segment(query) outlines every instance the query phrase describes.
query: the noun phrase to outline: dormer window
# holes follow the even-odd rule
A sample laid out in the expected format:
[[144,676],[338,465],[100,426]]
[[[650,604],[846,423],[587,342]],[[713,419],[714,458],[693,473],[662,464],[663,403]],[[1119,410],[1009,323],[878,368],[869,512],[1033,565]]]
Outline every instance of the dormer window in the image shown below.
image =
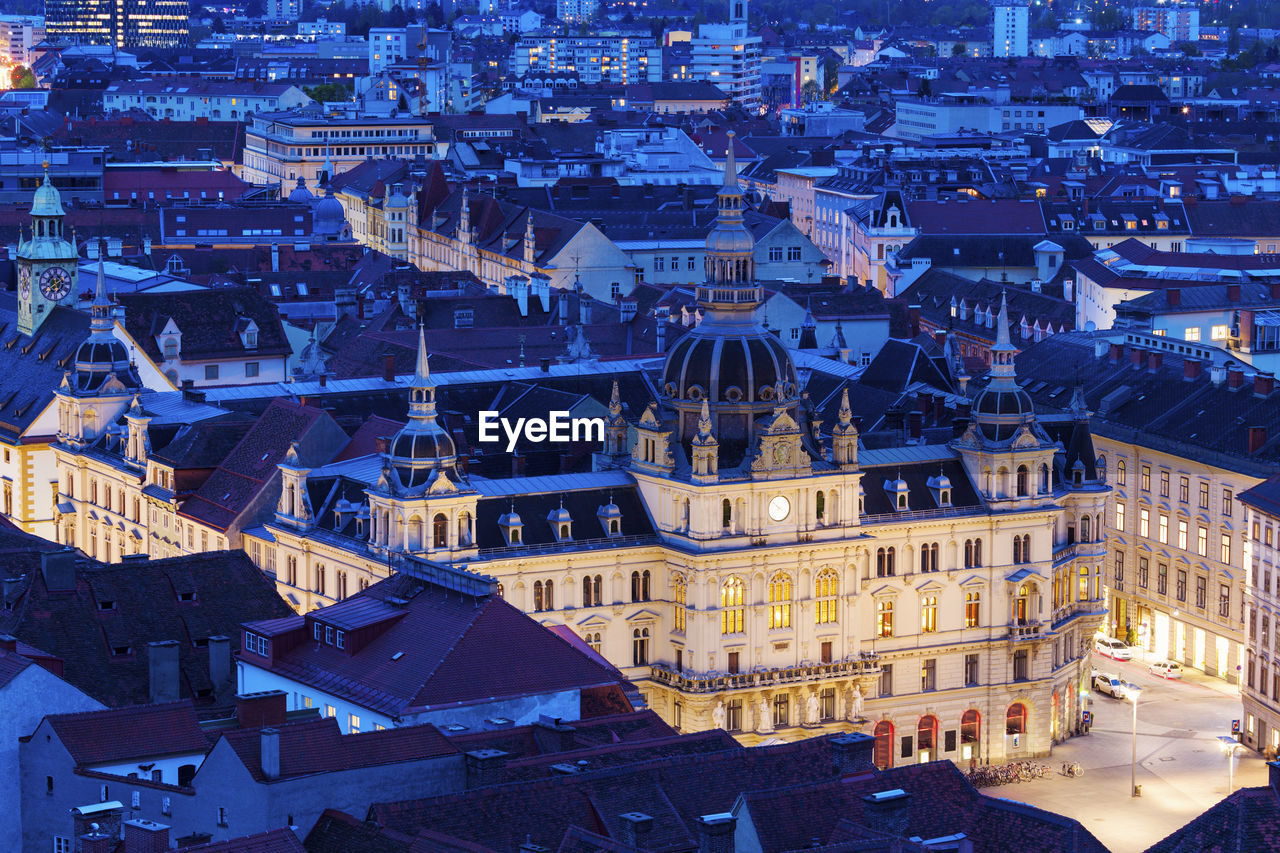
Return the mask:
[[557,542],[567,542],[572,540],[572,519],[568,511],[561,504],[559,508],[551,511],[548,515],[548,521],[552,528],[553,534]]
[[892,501],[895,511],[904,511],[910,508],[908,499],[909,489],[907,484],[899,474],[898,478],[892,481],[885,481],[885,490],[889,495]]
[[606,535],[611,538],[621,536],[621,514],[620,510],[611,498],[609,503],[600,507],[597,513],[597,517],[600,521]]
[[164,361],[173,360],[178,358],[179,349],[177,340],[173,338],[167,338],[164,342]]
[[940,470],[937,475],[929,479],[927,484],[939,508],[951,507],[952,484],[948,476]]
[[505,540],[509,546],[517,546],[521,544],[523,540],[522,533],[522,520],[512,507],[510,512],[503,515],[499,518],[498,523],[503,532]]
[[242,345],[246,349],[255,349],[258,345],[258,334],[259,330],[256,322],[249,318],[242,318],[238,323],[238,330]]

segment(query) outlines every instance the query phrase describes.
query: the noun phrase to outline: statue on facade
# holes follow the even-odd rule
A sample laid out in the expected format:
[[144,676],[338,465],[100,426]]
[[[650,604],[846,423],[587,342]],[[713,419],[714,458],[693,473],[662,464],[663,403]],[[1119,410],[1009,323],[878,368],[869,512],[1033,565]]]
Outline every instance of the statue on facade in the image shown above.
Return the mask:
[[771,709],[767,697],[762,696],[760,702],[757,731],[761,733],[772,733],[774,730]]
[[820,713],[819,700],[816,691],[810,692],[806,704],[806,725],[818,725],[820,722]]
[[864,702],[864,698],[859,685],[855,684],[853,688],[850,703],[848,717],[849,721],[855,721],[861,719],[863,715]]
[[727,713],[723,701],[718,701],[712,713],[713,728],[725,729],[727,722]]

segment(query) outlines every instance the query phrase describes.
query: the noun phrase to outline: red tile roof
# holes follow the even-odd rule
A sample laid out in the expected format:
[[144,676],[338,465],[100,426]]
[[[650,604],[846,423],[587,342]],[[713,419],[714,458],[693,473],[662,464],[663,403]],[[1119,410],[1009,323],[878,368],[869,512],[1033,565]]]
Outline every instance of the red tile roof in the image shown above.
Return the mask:
[[177,702],[52,716],[45,719],[77,764],[82,766],[129,759],[207,752],[211,743],[200,727],[191,700]]
[[333,461],[338,462],[369,455],[377,451],[377,439],[393,437],[405,423],[380,416],[372,415],[352,435],[350,441]]
[[306,853],[306,849],[293,831],[284,828],[242,837],[181,848],[184,853]]

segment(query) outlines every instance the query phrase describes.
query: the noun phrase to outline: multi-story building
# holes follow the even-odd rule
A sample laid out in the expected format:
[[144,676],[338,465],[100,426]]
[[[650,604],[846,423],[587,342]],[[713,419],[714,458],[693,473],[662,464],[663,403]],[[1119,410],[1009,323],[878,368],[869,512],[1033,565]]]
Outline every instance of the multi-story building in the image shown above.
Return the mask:
[[124,81],[110,84],[102,94],[104,109],[110,112],[142,111],[155,118],[188,121],[203,119],[218,121],[227,120],[243,120],[252,114],[297,109],[313,102],[298,86],[285,83],[273,83],[226,81],[209,81],[198,78],[175,78],[165,77],[152,80]]
[[77,44],[108,45],[117,49],[161,49],[187,46],[189,6],[184,0],[64,0],[49,0],[45,6],[46,34],[52,40]]
[[300,37],[316,40],[341,39],[346,36],[346,23],[338,21],[331,22],[322,17],[315,21],[298,21],[298,33]]
[[1113,495],[1106,515],[1108,632],[1141,648],[1150,660],[1169,659],[1237,684],[1245,664],[1244,643],[1246,517],[1239,495],[1280,471],[1280,449],[1274,431],[1280,404],[1271,374],[1258,374],[1249,380],[1238,363],[1228,363],[1210,347],[1130,332],[1105,337],[1072,332],[1054,335],[1027,349],[1019,359],[1019,371],[1037,403],[1048,406],[1072,396],[1063,378],[1078,376],[1078,406],[1090,410],[1100,470],[1105,467]]
[[43,16],[3,15],[0,18],[0,50],[9,63],[15,65],[30,65],[34,58],[30,50],[45,39],[45,26]]
[[1245,645],[1245,673],[1241,687],[1244,711],[1242,737],[1244,743],[1260,751],[1269,751],[1272,757],[1280,751],[1280,639],[1275,638],[1280,629],[1280,561],[1277,557],[1277,537],[1280,533],[1280,477],[1273,477],[1239,494],[1239,499],[1244,511],[1245,540],[1243,566],[1245,570],[1244,592],[1246,616]]
[[1184,0],[1160,0],[1160,3],[1141,3],[1132,8],[1132,21],[1134,30],[1142,32],[1156,32],[1165,35],[1172,42],[1185,42],[1198,43],[1200,36],[1200,11],[1197,3]]
[[268,0],[266,7],[266,16],[269,20],[280,21],[295,21],[300,17],[302,10],[302,0]]
[[576,24],[588,22],[594,19],[599,9],[599,0],[556,0],[556,17],[565,24]]
[[1029,0],[992,0],[993,28],[992,55],[996,57],[1024,57],[1029,55]]
[[529,34],[521,37],[512,48],[510,73],[517,78],[532,74],[576,74],[580,85],[615,84],[635,84],[660,80],[660,62],[656,60],[657,50],[656,42],[652,37],[634,34],[559,35]]
[[411,116],[363,116],[353,111],[339,115],[322,114],[315,110],[293,110],[273,113],[254,113],[245,131],[242,178],[253,183],[295,182],[298,177],[310,182],[351,169],[369,157],[442,157],[447,151],[447,143],[436,140],[431,121]]
[[761,37],[750,34],[747,17],[748,0],[730,0],[729,19],[727,23],[703,24],[699,26],[697,35],[690,39],[689,49],[688,79],[709,82],[715,85],[733,101],[749,109],[760,106],[762,95],[761,68]]
[[1042,132],[1057,125],[1082,118],[1083,110],[1079,105],[1039,102],[994,104],[968,96],[949,96],[933,99],[902,97],[895,104],[894,134],[903,139],[918,140],[930,136],[956,134],[963,130],[994,134],[1018,130]]

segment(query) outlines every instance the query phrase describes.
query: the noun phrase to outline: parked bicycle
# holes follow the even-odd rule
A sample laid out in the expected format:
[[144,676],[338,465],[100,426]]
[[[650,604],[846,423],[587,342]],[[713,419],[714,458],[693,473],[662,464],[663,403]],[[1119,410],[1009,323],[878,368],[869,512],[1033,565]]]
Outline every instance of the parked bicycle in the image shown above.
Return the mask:
[[1073,762],[1065,762],[1062,766],[1062,775],[1069,777],[1079,777],[1083,775],[1083,769],[1079,763]]

